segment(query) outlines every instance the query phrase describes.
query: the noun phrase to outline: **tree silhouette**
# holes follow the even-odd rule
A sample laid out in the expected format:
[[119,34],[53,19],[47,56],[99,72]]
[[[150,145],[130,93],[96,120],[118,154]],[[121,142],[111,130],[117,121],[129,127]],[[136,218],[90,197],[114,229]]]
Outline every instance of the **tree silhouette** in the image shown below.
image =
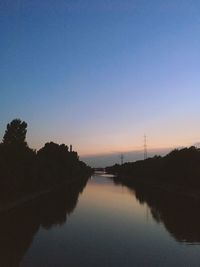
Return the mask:
[[4,135],[3,140],[3,144],[8,145],[23,145],[27,146],[27,144],[25,140],[26,138],[27,128],[27,124],[24,120],[23,122],[19,119],[14,119],[9,123],[7,124],[7,128]]
[[92,173],[92,169],[79,160],[77,152],[73,151],[69,151],[68,146],[63,144],[59,145],[52,142],[48,143],[37,152],[29,147],[26,141],[27,123],[19,119],[15,119],[7,124],[7,128],[4,135],[3,140],[0,144],[0,205],[2,201],[12,201],[18,199],[34,192],[39,192],[42,190],[46,190],[65,182],[65,181],[74,179],[80,177],[81,179],[88,176]]

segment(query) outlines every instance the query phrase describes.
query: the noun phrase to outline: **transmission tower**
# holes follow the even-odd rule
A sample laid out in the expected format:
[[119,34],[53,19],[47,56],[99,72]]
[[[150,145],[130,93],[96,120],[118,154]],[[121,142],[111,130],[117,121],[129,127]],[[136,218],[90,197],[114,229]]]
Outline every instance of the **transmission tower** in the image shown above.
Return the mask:
[[147,138],[145,134],[144,137],[144,160],[147,159]]
[[121,164],[122,166],[124,159],[124,155],[122,154],[120,156]]

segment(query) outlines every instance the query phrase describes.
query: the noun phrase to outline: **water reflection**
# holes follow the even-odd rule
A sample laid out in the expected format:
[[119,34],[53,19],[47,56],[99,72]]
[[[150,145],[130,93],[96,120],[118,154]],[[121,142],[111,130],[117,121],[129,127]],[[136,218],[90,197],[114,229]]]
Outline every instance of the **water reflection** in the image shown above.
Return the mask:
[[79,195],[83,190],[87,182],[87,179],[83,180],[83,179],[73,184],[63,186],[62,188],[58,188],[52,192],[40,198],[32,203],[18,209],[5,215],[1,215],[0,220],[0,267],[12,267],[19,266],[22,259],[32,242],[35,235],[38,231],[41,226],[48,229],[55,225],[61,225],[66,222],[68,216],[72,213],[75,208],[77,204]]
[[[139,266],[199,266],[200,246],[188,246],[180,242],[188,242],[192,244],[200,242],[200,231],[199,227],[200,217],[198,213],[200,204],[190,199],[181,198],[165,192],[151,189],[147,187],[137,185],[133,187],[117,186],[117,182],[102,176],[93,176],[79,199],[79,196],[88,181],[80,181],[74,184],[55,191],[22,208],[0,217],[0,267],[27,266],[31,267],[56,266],[116,266],[120,267]],[[151,216],[146,220],[146,210],[150,210]],[[76,210],[69,220],[69,216],[74,210],[77,204]]]
[[[176,240],[180,242],[195,243],[200,243],[200,212],[199,214],[200,206],[200,202],[190,197],[185,197],[171,193],[156,189],[151,188],[148,186],[140,185],[136,183],[131,187],[129,185],[128,188],[132,190],[132,192],[141,205],[142,204],[146,203],[150,209],[153,219],[158,223],[162,223],[166,229]],[[122,184],[116,177],[114,180],[115,184]]]

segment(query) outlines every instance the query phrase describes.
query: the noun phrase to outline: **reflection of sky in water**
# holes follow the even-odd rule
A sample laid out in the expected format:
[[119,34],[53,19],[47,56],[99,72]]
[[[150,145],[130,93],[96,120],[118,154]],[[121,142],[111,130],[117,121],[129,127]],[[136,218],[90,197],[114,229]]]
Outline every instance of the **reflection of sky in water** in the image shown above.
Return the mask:
[[64,225],[54,227],[49,231],[41,228],[35,237],[34,241],[23,261],[22,266],[116,266],[198,266],[200,258],[200,246],[191,246],[178,242],[167,232],[162,223],[158,223],[152,218],[151,213],[146,204],[141,205],[136,199],[133,192],[125,187],[113,185],[112,180],[101,177],[93,177],[85,188],[84,192],[80,195],[77,207]]

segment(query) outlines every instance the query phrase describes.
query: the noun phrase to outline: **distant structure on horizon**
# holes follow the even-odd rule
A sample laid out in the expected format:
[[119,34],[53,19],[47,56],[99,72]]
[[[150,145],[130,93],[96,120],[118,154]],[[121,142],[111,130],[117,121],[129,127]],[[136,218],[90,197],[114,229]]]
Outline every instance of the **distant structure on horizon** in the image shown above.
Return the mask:
[[144,160],[147,159],[147,138],[145,134],[144,137]]
[[70,152],[72,152],[72,145],[70,143]]
[[120,155],[121,165],[124,163],[124,155],[122,154]]

